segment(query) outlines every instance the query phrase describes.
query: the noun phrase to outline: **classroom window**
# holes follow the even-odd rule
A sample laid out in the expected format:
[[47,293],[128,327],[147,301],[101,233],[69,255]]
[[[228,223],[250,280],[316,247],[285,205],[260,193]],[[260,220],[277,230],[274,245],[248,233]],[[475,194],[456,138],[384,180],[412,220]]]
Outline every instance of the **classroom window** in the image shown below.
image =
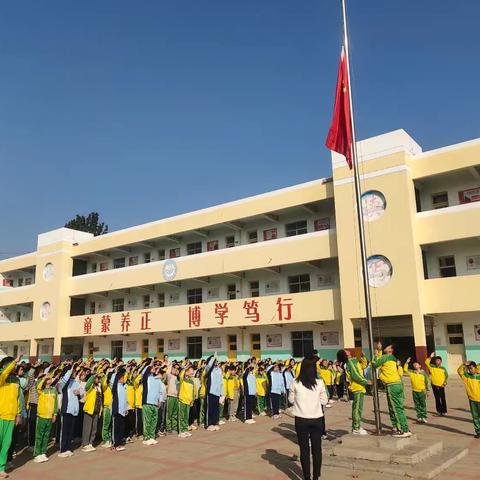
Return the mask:
[[194,243],[187,244],[187,255],[191,255],[198,254],[202,252],[202,243],[200,242],[192,242]]
[[218,240],[212,240],[207,242],[207,251],[214,251],[219,249],[219,244]]
[[122,298],[118,298],[120,299],[113,299],[112,302],[112,312],[120,312],[124,311],[124,299]]
[[147,339],[143,339],[142,344],[142,353],[144,356],[148,356],[149,350],[149,340]]
[[432,194],[432,203],[433,209],[435,209],[444,208],[449,206],[448,196],[448,192],[438,192],[440,193],[436,193]]
[[253,297],[259,297],[259,281],[251,281],[250,283],[249,281],[250,291],[250,296]]
[[[133,266],[138,265],[138,256],[131,256],[133,257],[129,257],[129,266]],[[117,267],[116,267],[114,268],[119,268]]]
[[235,237],[234,235],[230,235],[230,236],[225,237],[225,247],[227,248],[231,248],[235,246]]
[[164,352],[164,339],[162,338],[158,338],[157,341],[157,354],[163,354]]
[[291,223],[286,225],[286,235],[287,237],[299,235],[308,233],[307,232],[307,221],[305,220],[301,220],[303,221],[299,221]]
[[455,260],[454,256],[446,256],[442,257],[439,257],[438,262],[439,260],[439,266],[440,276],[443,277],[452,277],[456,276],[456,271]]
[[258,241],[258,234],[256,230],[254,231],[252,231],[248,232],[248,243],[257,243]]
[[166,256],[165,258],[165,249],[162,249],[158,250],[158,257],[159,261],[165,260]]
[[151,261],[151,254],[152,253],[148,252],[144,254],[144,263],[150,263]]
[[97,263],[93,263],[91,266],[91,271],[92,273],[96,273],[97,271]]
[[179,248],[174,248],[169,250],[169,258],[175,258],[180,257],[180,248],[178,247]]
[[21,320],[21,313],[22,312],[18,311],[16,313],[16,322],[20,322]]
[[24,279],[23,278],[19,278],[18,281],[18,287],[19,287],[23,286],[24,282]]
[[90,302],[90,312],[88,313],[93,314],[97,313],[96,312],[96,303],[94,302]]
[[296,332],[292,332],[292,356],[297,358],[298,357],[304,357],[313,353],[313,331],[298,331]]
[[[29,278],[25,278],[25,286],[27,285],[31,285],[33,281],[33,280],[30,276]],[[13,285],[13,281],[11,281],[12,283],[12,287]]]
[[288,276],[289,292],[291,293],[306,292],[310,291],[310,274],[303,274],[302,275]]
[[202,303],[202,288],[195,288],[191,289],[187,289],[187,300],[188,304],[191,304]]
[[267,229],[263,231],[263,237],[264,241],[266,241],[276,239],[278,238],[277,228],[270,228],[272,229]]
[[150,294],[149,296],[148,294],[143,296],[143,306],[146,310],[147,309],[150,307]]
[[165,307],[165,293],[158,293],[158,306],[161,307]]
[[187,355],[189,359],[199,359],[201,358],[203,354],[202,349],[202,337],[200,336],[197,336],[193,337],[187,337]]
[[236,285],[234,284],[230,284],[228,285],[227,286],[227,298],[230,300],[236,299]]
[[125,267],[125,257],[120,257],[122,258],[117,258],[113,260],[113,267],[114,269],[121,268]]
[[88,342],[88,354],[89,356],[93,356],[94,354],[95,349],[94,347],[94,343],[92,342]]
[[121,340],[114,340],[116,341],[111,341],[111,358],[113,359],[115,358],[122,359],[123,355],[123,341]]

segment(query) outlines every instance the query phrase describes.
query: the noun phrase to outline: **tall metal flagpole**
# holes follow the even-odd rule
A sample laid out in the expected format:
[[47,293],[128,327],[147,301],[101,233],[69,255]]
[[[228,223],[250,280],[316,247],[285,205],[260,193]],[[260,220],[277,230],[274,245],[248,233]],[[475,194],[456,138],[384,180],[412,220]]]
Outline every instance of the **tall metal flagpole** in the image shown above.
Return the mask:
[[[367,325],[370,354],[370,360],[373,361],[374,355],[374,345],[372,321],[372,314],[370,292],[368,278],[368,270],[365,239],[365,231],[361,201],[361,193],[360,176],[358,166],[357,148],[356,141],[354,116],[351,87],[350,64],[346,4],[346,0],[342,0],[342,6],[345,56],[347,71],[351,120],[352,142],[352,153],[354,180],[356,199],[356,210],[358,222],[362,267],[363,286]],[[381,432],[381,425],[379,401],[376,370],[372,366],[371,370],[373,383],[372,387],[376,432],[378,436]]]

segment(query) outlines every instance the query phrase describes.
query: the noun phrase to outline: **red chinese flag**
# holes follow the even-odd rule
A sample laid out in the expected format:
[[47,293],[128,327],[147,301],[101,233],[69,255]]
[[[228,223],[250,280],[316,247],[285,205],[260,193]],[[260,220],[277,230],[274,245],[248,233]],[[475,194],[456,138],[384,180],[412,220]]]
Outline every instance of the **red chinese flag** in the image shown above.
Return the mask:
[[352,130],[350,104],[349,91],[349,83],[345,53],[343,47],[342,49],[338,73],[335,101],[333,116],[331,126],[326,141],[327,148],[340,154],[344,155],[348,164],[350,169],[352,169]]

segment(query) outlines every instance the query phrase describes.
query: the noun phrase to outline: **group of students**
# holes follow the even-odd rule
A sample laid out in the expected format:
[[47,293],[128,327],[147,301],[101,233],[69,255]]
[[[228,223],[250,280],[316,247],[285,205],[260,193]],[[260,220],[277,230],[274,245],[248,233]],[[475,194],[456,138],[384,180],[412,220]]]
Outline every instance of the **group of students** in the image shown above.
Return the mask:
[[[228,421],[242,420],[247,424],[255,423],[254,416],[270,414],[273,418],[279,418],[282,410],[289,408],[288,393],[299,374],[302,363],[291,359],[285,362],[251,358],[245,362],[220,362],[215,354],[205,360],[195,361],[169,361],[168,357],[124,363],[116,359],[66,361],[59,365],[45,362],[31,364],[9,357],[0,360],[0,478],[6,478],[5,468],[14,453],[22,425],[27,425],[27,443],[36,463],[48,461],[47,449],[53,434],[59,447],[59,457],[71,457],[74,437],[81,438],[83,452],[89,452],[97,449],[93,446],[99,427],[103,446],[121,452],[134,437],[142,437],[143,445],[155,445],[158,437],[173,434],[186,439],[201,426],[210,431],[216,431]],[[347,349],[339,351],[335,362],[316,357],[317,377],[323,380],[328,396],[327,408],[332,406],[334,396],[341,400],[345,393],[352,404],[352,433],[360,436],[368,433],[361,425],[364,398],[372,384],[371,370],[376,369],[379,380],[385,388],[394,436],[406,437],[411,435],[404,407],[404,390],[402,380],[404,373],[410,378],[417,421],[427,423],[426,401],[431,383],[439,416],[447,414],[445,391],[449,375],[434,352],[425,362],[429,374],[423,370],[421,364],[408,359],[403,366],[395,356],[391,345],[382,350],[380,344],[371,363],[364,356],[355,359]],[[476,438],[480,438],[480,369],[471,361],[459,367],[458,373],[465,384],[473,420]]]

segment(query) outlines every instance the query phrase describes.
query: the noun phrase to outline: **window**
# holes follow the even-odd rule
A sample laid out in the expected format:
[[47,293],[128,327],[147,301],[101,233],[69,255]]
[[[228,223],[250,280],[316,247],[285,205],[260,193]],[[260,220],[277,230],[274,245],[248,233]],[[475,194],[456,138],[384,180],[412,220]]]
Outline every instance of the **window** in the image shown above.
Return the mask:
[[187,355],[189,359],[200,359],[202,356],[202,337],[200,336],[197,336],[193,337],[187,337]]
[[97,271],[97,263],[93,263],[91,266],[91,271],[92,273],[96,273]]
[[361,328],[355,328],[354,331],[354,346],[357,348],[362,348],[362,333]]
[[449,324],[447,325],[447,329],[448,343],[451,345],[460,345],[464,344],[464,341],[463,328],[462,324]]
[[448,197],[448,193],[446,192],[442,192],[438,193],[432,194],[432,203],[433,209],[435,209],[444,208],[449,206]]
[[225,244],[226,248],[231,248],[235,246],[235,237],[234,235],[230,235],[230,236],[225,237]]
[[159,261],[165,260],[166,256],[165,258],[165,249],[160,249],[158,252]]
[[158,338],[157,341],[157,354],[163,354],[164,352],[164,339],[162,338]]
[[175,258],[180,257],[180,248],[174,248],[169,250],[169,258]]
[[298,331],[296,332],[292,332],[292,356],[297,358],[300,357],[304,357],[313,353],[313,331]]
[[[138,265],[138,256],[131,256],[133,257],[129,257],[129,266],[133,266]],[[116,267],[114,268],[118,268],[120,267]]]
[[150,294],[149,296],[148,294],[143,296],[143,306],[146,310],[147,309],[150,307]]
[[266,241],[276,239],[278,238],[277,232],[277,228],[271,228],[273,229],[268,229],[263,231],[263,237],[264,241]]
[[114,269],[121,268],[125,267],[125,257],[121,257],[113,260],[113,267]]
[[158,306],[161,307],[165,307],[165,293],[159,293],[158,296]]
[[289,291],[291,293],[306,292],[310,291],[310,274],[301,274],[303,275],[290,276],[288,277]]
[[219,246],[219,244],[218,240],[207,241],[207,251],[213,251],[218,250]]
[[307,221],[305,220],[301,220],[303,221],[294,222],[286,225],[286,235],[287,237],[299,235],[308,233],[307,232]]
[[24,282],[24,279],[23,278],[19,278],[18,281],[18,287],[19,287],[23,286]]
[[319,231],[326,230],[330,229],[330,218],[327,217],[327,218],[318,219],[314,220],[314,231]]
[[144,254],[144,263],[150,263],[151,261],[151,254],[152,253],[148,252]]
[[428,272],[428,268],[427,255],[425,251],[423,249],[422,252],[422,260],[424,275],[424,279],[428,279],[429,277]]
[[122,298],[118,298],[120,299],[113,299],[112,302],[112,312],[120,312],[124,311],[124,299]]
[[21,313],[22,312],[18,311],[16,313],[16,322],[20,322],[21,320]]
[[454,256],[446,256],[442,257],[439,257],[439,266],[440,276],[443,277],[452,277],[456,276],[456,273],[455,260]]
[[88,342],[88,354],[89,356],[93,356],[95,351],[94,342]]
[[147,357],[149,353],[149,340],[147,339],[143,339],[142,344],[142,355],[143,357]]
[[253,281],[249,283],[250,289],[250,296],[253,297],[258,297],[259,295],[259,281]]
[[88,313],[93,314],[97,313],[96,312],[96,303],[94,302],[90,302],[90,312]]
[[187,303],[190,304],[202,303],[202,288],[195,288],[193,289],[188,289],[187,292]]
[[258,241],[258,234],[256,230],[254,231],[252,231],[248,232],[248,243],[257,243]]
[[202,252],[202,243],[200,242],[196,242],[188,244],[187,245],[187,255],[191,255],[198,254]]
[[115,358],[122,359],[123,355],[123,341],[121,340],[117,340],[115,341],[111,341],[111,358],[113,359]]
[[227,285],[227,296],[228,300],[232,300],[236,299],[236,285],[234,284],[229,284],[231,285]]
[[107,262],[103,262],[101,263],[100,264],[100,271],[104,271],[108,270],[108,264]]
[[[33,280],[30,276],[29,278],[25,278],[25,285],[31,285]],[[11,282],[11,286],[13,286],[13,282],[11,279],[12,284]]]

